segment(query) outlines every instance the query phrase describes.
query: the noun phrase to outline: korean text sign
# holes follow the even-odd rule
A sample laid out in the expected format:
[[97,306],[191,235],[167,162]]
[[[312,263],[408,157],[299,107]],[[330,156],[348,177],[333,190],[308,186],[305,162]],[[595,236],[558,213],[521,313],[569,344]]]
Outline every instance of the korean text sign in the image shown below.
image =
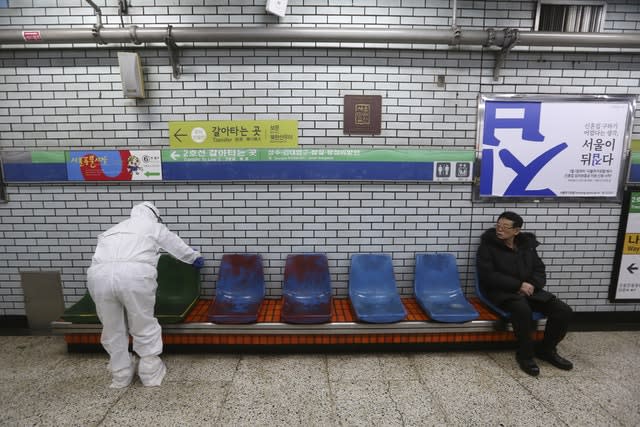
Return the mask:
[[622,215],[620,234],[619,234],[611,286],[609,290],[609,300],[612,302],[640,302],[640,192],[635,191],[626,194]]
[[195,148],[199,149],[218,148],[296,148],[298,144],[298,122],[294,120],[236,120],[232,121],[216,120],[203,121],[169,122],[169,140],[171,148],[178,149]]
[[479,193],[480,197],[553,198],[620,198],[620,193],[635,102],[634,97],[593,97],[575,98],[553,97],[497,97],[481,97],[479,108],[479,119],[478,143],[481,159]]

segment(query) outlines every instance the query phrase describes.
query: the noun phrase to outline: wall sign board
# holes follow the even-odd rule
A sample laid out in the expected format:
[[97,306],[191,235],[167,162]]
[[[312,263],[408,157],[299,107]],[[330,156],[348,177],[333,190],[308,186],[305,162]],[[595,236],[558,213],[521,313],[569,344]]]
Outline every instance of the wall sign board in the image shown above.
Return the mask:
[[623,181],[625,177],[632,120],[635,108],[635,96],[609,97],[510,96],[480,96],[477,139],[480,160],[478,198],[488,198],[559,199],[557,198],[621,201]]
[[640,139],[635,139],[631,141],[631,150],[630,161],[629,174],[627,180],[628,183],[633,184],[640,185]]
[[231,121],[215,120],[209,121],[181,121],[169,122],[169,142],[171,148],[182,149],[195,148],[199,149],[216,148],[228,148],[232,149],[247,148],[296,148],[298,144],[298,120],[235,120]]
[[2,153],[2,159],[3,177],[6,182],[44,182],[67,181],[67,171],[65,151],[38,151],[34,152],[22,151],[8,151]]
[[613,267],[612,282],[609,291],[609,300],[612,302],[640,302],[640,191],[636,190],[625,193],[622,213],[621,224]]
[[419,150],[353,149],[277,149],[249,148],[245,149],[108,150],[88,150],[64,152],[1,152],[4,181],[9,184],[21,182],[50,182],[73,181],[96,182],[121,181],[192,181],[319,180],[363,180],[449,182],[472,183],[475,152],[470,150]]
[[98,150],[68,151],[67,166],[68,181],[138,181],[161,180],[162,174],[160,150],[120,150],[116,151]]
[[265,149],[213,150],[163,150],[163,179],[168,180],[378,180],[401,181],[465,181],[461,175],[437,176],[434,172],[434,164],[447,165],[448,170],[462,170],[467,172],[466,182],[473,180],[472,167],[475,153],[468,151],[386,150],[362,149]]

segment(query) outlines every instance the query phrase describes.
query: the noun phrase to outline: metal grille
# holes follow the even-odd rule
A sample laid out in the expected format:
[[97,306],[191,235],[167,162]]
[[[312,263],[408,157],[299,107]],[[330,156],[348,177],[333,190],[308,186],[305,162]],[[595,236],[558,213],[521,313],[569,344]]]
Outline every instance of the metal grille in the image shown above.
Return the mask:
[[604,6],[600,5],[570,5],[540,4],[537,31],[562,32],[600,32],[602,23],[604,11]]

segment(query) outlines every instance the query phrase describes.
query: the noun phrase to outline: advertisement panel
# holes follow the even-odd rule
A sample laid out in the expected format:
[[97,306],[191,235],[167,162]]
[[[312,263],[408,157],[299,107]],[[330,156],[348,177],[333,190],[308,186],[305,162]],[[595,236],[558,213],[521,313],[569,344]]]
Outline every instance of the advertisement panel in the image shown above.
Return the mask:
[[481,96],[479,106],[478,150],[480,160],[478,198],[530,198],[543,199],[572,198],[603,199],[620,202],[622,184],[626,176],[631,125],[635,104],[635,97],[579,97],[575,98],[544,96]]
[[67,153],[67,173],[69,181],[137,181],[162,180],[161,154],[159,150],[84,150],[82,151],[71,151]]

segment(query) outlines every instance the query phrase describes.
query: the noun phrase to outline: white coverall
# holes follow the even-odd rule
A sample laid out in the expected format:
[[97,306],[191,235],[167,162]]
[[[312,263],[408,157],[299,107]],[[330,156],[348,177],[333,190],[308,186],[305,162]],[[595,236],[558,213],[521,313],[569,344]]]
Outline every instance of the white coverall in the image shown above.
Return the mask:
[[192,264],[201,254],[191,248],[161,223],[157,208],[148,201],[132,207],[130,217],[99,235],[96,250],[87,273],[88,289],[96,305],[98,316],[103,326],[101,343],[110,356],[110,368],[113,377],[112,388],[121,388],[129,385],[135,373],[135,360],[129,352],[129,332],[133,339],[133,349],[140,357],[138,374],[144,386],[160,386],[166,372],[166,367],[158,355],[162,353],[161,327],[154,315],[157,284],[157,265],[160,255],[158,250],[163,249],[182,262]]

